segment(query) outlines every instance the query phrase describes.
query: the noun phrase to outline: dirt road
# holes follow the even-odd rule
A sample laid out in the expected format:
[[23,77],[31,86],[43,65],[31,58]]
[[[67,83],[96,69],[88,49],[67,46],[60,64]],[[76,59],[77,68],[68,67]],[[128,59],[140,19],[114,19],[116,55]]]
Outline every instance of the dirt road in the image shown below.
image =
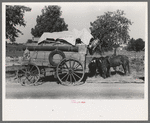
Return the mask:
[[[40,85],[36,86],[22,86],[18,83],[14,82],[9,78],[6,82],[6,98],[9,99],[143,99],[144,97],[144,82],[116,82],[108,80],[104,81],[99,81],[99,79],[92,78],[87,80],[85,84],[78,86],[64,86],[59,84],[55,81],[52,82],[48,81]],[[113,80],[112,77],[111,80]]]

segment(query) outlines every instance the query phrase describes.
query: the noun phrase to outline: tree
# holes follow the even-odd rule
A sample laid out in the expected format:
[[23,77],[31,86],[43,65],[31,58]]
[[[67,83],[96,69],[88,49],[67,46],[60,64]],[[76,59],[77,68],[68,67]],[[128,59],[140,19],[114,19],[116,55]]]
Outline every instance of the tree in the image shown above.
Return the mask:
[[129,32],[129,25],[133,25],[132,24],[131,20],[127,19],[124,15],[125,15],[124,11],[118,10],[114,12],[109,12],[109,11],[104,13],[104,15],[98,16],[96,20],[92,23],[92,22],[90,23],[91,27],[90,26],[91,34],[92,34],[94,38],[98,38],[100,41],[99,45],[100,45],[101,48],[98,50],[102,51],[102,49],[103,48],[107,49],[112,49],[112,47],[117,48],[119,43],[122,42],[126,43],[127,40],[130,39]]
[[129,42],[127,48],[127,50],[132,51],[136,51],[137,52],[143,50],[143,49],[145,46],[145,41],[144,43],[143,39],[139,38],[136,40],[132,38]]
[[32,39],[28,39],[26,43],[32,43],[33,42]]
[[127,46],[127,50],[130,51],[134,51],[135,47],[135,39],[133,38],[130,40],[129,41]]
[[26,25],[25,21],[23,17],[24,17],[24,13],[27,11],[31,11],[31,8],[23,6],[17,5],[12,6],[10,5],[6,5],[6,38],[10,40],[12,42],[14,42],[19,33],[22,34],[23,34],[20,30],[15,27],[15,26],[19,25],[22,26],[26,26]]
[[143,49],[145,46],[145,41],[144,43],[143,39],[140,38],[136,40],[135,43],[135,49],[137,52],[143,50]]
[[39,16],[38,14],[36,21],[37,23],[35,27],[31,29],[31,34],[35,37],[40,37],[43,33],[44,32],[54,32],[67,31],[68,29],[68,25],[64,22],[64,18],[61,18],[62,13],[63,12],[59,10],[62,8],[56,5],[51,5],[53,6],[45,6],[45,8],[41,10],[42,14]]

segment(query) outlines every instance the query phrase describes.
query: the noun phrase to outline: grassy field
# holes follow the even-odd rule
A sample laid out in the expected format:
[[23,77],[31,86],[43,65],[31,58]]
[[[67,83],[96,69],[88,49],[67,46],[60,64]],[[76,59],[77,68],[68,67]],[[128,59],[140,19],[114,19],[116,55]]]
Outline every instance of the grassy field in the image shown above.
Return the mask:
[[22,44],[8,44],[10,43],[6,44],[6,56],[9,57],[18,57],[23,55],[23,51],[25,48],[26,47]]
[[[123,51],[119,51],[118,50],[117,55],[124,55],[128,56],[129,59],[132,64],[132,62],[133,60],[138,62],[139,61],[143,61],[145,56],[145,52],[144,51],[138,52],[131,51],[121,50]],[[110,52],[104,52],[104,54],[102,55],[96,54],[92,55],[92,56],[88,54],[87,57],[87,61],[89,64],[89,60],[91,60],[91,58],[95,57],[99,57],[104,56],[105,57],[106,56],[113,55],[113,51],[108,51]]]
[[23,51],[6,51],[6,57],[19,57],[23,56]]

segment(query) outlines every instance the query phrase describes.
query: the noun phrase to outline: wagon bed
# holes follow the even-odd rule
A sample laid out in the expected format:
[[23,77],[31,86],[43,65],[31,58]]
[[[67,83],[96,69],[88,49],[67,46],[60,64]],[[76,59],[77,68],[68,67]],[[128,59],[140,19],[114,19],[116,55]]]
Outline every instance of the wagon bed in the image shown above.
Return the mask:
[[[81,84],[84,77],[85,72],[86,68],[86,56],[87,50],[86,45],[79,45],[77,46],[40,46],[28,47],[30,54],[30,59],[22,59],[20,63],[20,66],[17,65],[17,76],[18,82],[24,85],[28,84],[29,85],[35,85],[39,80],[41,76],[46,76],[47,72],[50,72],[59,80],[60,84],[67,85],[77,85]],[[61,57],[60,59],[54,59],[54,56],[57,55]]]

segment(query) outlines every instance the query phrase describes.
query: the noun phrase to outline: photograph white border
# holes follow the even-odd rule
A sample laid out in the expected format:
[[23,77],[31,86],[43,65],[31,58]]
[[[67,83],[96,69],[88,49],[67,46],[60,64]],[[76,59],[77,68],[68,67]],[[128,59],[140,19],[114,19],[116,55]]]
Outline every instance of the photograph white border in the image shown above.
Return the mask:
[[[82,104],[78,104],[72,103],[70,99],[63,100],[57,99],[56,100],[50,99],[6,99],[5,94],[6,89],[5,80],[5,55],[6,57],[5,50],[6,52],[5,45],[5,5],[8,4],[13,4],[11,3],[2,3],[2,36],[3,40],[2,47],[2,70],[3,68],[2,77],[2,106],[3,110],[2,115],[2,120],[5,121],[61,121],[68,120],[72,121],[76,120],[85,121],[111,121],[116,120],[114,121],[120,120],[118,121],[140,120],[144,120],[142,121],[148,120],[148,21],[147,22],[145,26],[146,26],[146,31],[147,33],[145,35],[147,40],[145,43],[145,81],[144,85],[145,85],[144,89],[145,91],[144,95],[144,99],[132,100],[93,100],[95,99],[89,100],[83,100],[87,103]],[[145,3],[147,7],[147,12],[144,14],[148,15],[148,3],[144,2]],[[84,101],[80,99],[76,101]],[[42,4],[40,3],[33,3],[36,4]],[[148,16],[147,17],[146,21],[147,20],[148,20]],[[17,3],[12,3],[15,4]],[[22,4],[24,3],[19,3]],[[43,3],[46,4],[48,3]]]

